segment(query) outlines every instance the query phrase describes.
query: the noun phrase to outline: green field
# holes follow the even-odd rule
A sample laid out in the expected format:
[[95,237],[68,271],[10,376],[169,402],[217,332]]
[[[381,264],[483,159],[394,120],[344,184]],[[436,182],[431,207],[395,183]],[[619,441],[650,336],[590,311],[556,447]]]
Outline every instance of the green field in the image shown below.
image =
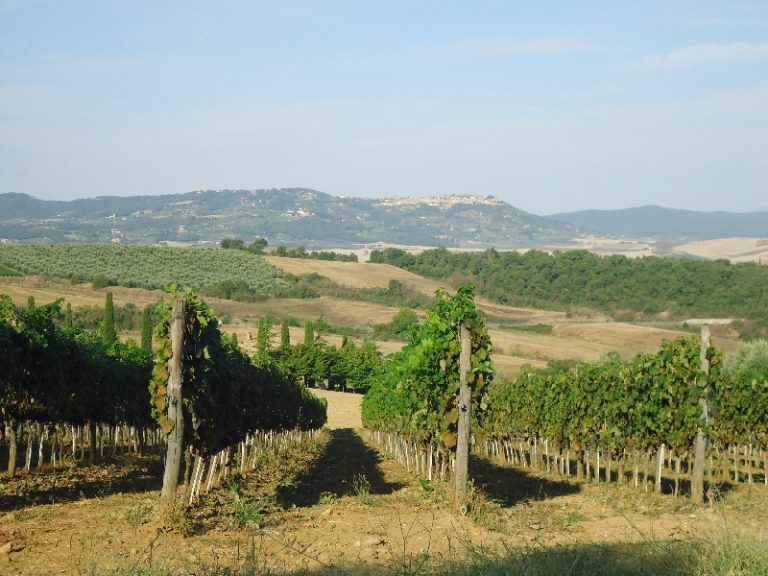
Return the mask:
[[51,244],[46,245],[17,244],[0,246],[0,275],[5,268],[25,274],[40,274],[79,281],[91,281],[95,275],[104,275],[110,284],[151,289],[164,288],[173,283],[199,290],[223,281],[244,282],[254,291],[269,293],[288,287],[288,283],[281,278],[281,272],[258,256],[243,251],[141,246]]
[[21,274],[15,270],[12,269],[0,264],[0,276],[21,276]]

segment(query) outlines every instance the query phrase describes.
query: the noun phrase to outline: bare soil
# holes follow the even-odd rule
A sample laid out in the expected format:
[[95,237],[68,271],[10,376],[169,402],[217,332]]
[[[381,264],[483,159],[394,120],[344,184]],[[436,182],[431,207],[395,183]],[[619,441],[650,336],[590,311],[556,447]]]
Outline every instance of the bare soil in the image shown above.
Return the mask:
[[768,488],[762,485],[742,486],[727,492],[714,507],[692,508],[684,497],[658,496],[626,486],[576,483],[523,469],[505,467],[483,459],[473,459],[469,469],[477,488],[469,516],[462,516],[452,508],[447,487],[418,480],[400,465],[372,448],[358,428],[360,396],[336,392],[317,391],[329,400],[329,429],[314,446],[267,459],[259,470],[244,478],[234,477],[184,516],[161,523],[157,513],[161,473],[160,456],[139,457],[126,455],[94,467],[70,467],[63,471],[35,473],[11,479],[0,476],[0,551],[0,575],[82,574],[114,568],[163,566],[186,573],[198,573],[201,566],[256,566],[272,572],[334,564],[401,563],[412,568],[428,558],[461,559],[478,552],[519,546],[537,548],[584,542],[607,543],[701,537],[737,530],[768,538]]

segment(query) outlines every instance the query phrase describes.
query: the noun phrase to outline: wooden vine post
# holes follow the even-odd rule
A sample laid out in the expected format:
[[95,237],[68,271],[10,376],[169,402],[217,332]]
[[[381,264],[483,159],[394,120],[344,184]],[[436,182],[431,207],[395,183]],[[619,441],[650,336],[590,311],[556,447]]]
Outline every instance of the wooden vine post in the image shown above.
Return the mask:
[[467,376],[471,368],[471,344],[470,333],[462,321],[459,328],[461,349],[459,369],[460,373],[460,383],[458,409],[458,431],[455,466],[455,481],[456,495],[460,506],[465,505],[468,476],[468,463],[470,434],[471,389],[467,382]]
[[[703,502],[704,488],[704,473],[706,462],[706,453],[708,442],[709,404],[709,383],[700,393],[699,404],[701,410],[700,423],[695,440],[694,453],[694,462],[692,475],[691,494],[693,502],[698,504]],[[700,353],[701,371],[708,378],[710,370],[710,364],[707,354],[710,344],[710,332],[709,325],[705,324],[701,328],[701,349]]]
[[172,356],[169,362],[169,379],[167,389],[168,419],[175,424],[167,439],[167,449],[161,497],[161,506],[166,509],[173,508],[177,488],[183,451],[184,418],[182,398],[182,360],[184,335],[185,301],[183,297],[178,297],[173,310],[171,333]]

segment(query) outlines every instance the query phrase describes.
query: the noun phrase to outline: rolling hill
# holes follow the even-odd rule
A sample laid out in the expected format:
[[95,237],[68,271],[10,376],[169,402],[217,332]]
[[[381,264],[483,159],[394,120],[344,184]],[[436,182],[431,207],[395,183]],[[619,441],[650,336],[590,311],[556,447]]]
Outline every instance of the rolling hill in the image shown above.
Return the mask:
[[657,206],[644,206],[619,210],[588,210],[569,213],[554,214],[549,217],[555,220],[566,222],[578,228],[597,234],[633,238],[652,238],[669,241],[706,240],[729,237],[768,237],[768,212],[733,213],[729,212],[702,212],[665,208]]
[[212,244],[226,237],[250,239],[265,237],[271,246],[352,247],[379,242],[414,245],[457,247],[527,247],[569,239],[578,232],[574,226],[527,213],[491,196],[445,196],[414,199],[382,199],[344,198],[304,188],[258,190],[210,190],[161,196],[103,197],[70,201],[47,201],[16,193],[0,194],[0,238],[20,241],[153,243],[162,241]]

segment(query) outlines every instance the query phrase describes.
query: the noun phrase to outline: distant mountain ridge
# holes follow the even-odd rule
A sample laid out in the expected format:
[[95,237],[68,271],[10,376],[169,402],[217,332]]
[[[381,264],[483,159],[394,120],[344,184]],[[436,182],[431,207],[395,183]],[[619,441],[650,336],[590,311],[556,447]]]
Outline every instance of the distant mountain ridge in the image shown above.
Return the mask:
[[507,248],[564,247],[575,237],[590,234],[623,238],[647,238],[669,243],[739,236],[768,238],[768,212],[737,213],[723,212],[699,212],[648,206],[619,210],[590,210],[542,216],[527,213],[494,196],[460,195],[373,199],[336,196],[306,188],[249,190],[208,190],[157,196],[107,196],[69,201],[49,201],[18,193],[0,194],[0,238],[24,242],[103,242],[118,241],[128,243],[183,242],[211,245],[224,238],[241,238],[248,241],[264,236],[272,247],[304,245],[308,248],[350,248],[379,243],[456,248]]
[[737,213],[720,211],[714,212],[700,212],[688,210],[664,208],[657,206],[643,206],[633,208],[614,210],[589,210],[549,215],[553,219],[569,223],[578,228],[597,234],[621,237],[640,238],[652,238],[662,240],[708,240],[720,238],[741,236],[748,237],[768,237],[768,211]]
[[574,226],[527,213],[491,196],[435,196],[417,199],[407,198],[368,199],[339,197],[305,188],[252,190],[209,190],[160,196],[102,197],[65,202],[41,200],[28,195],[15,193],[0,194],[0,237],[19,241],[92,242],[112,241],[150,243],[162,241],[214,242],[231,236],[250,240],[259,236],[267,238],[271,246],[288,245],[351,247],[380,242],[414,245],[457,247],[530,247],[546,243],[567,241],[579,232]]

